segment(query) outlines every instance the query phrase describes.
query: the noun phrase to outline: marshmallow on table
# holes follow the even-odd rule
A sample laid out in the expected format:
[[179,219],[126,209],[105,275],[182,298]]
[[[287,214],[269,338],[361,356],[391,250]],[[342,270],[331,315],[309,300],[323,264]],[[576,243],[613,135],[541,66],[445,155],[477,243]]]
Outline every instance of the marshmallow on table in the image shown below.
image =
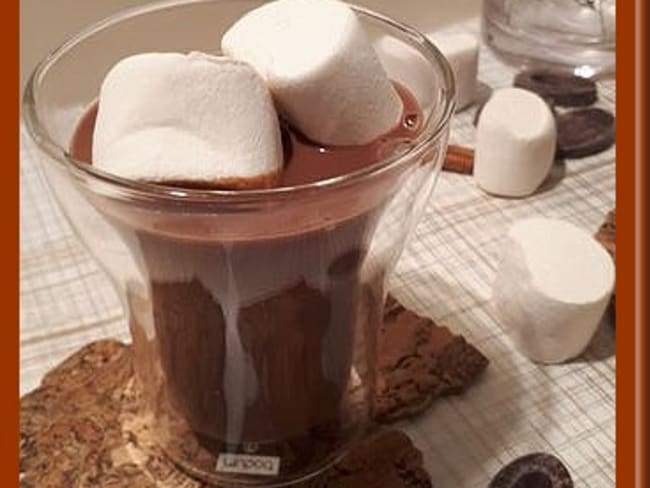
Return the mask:
[[546,178],[553,163],[556,146],[556,126],[552,112],[544,100],[534,93],[518,88],[505,88],[495,92],[482,109],[477,128],[474,168],[474,177],[479,187],[490,194],[512,197],[522,197],[533,193]]
[[587,232],[569,223],[560,220],[541,218],[527,218],[519,221],[512,225],[507,234],[493,289],[493,300],[501,322],[517,348],[533,361],[545,363],[557,363],[573,358],[582,352],[590,342],[607,307],[614,286],[615,274],[612,259],[601,245]]
[[279,124],[271,96],[262,79],[252,67],[240,61],[194,52],[189,54],[171,53],[145,53],[126,58],[117,63],[106,76],[100,91],[98,112],[93,141],[93,166],[125,178],[154,182],[199,183],[231,188],[270,186],[282,170],[283,156]]
[[451,67],[455,77],[457,110],[461,110],[471,105],[475,101],[477,92],[477,80],[478,66],[479,44],[475,36],[467,33],[451,34],[432,33],[427,35],[433,44],[438,48],[448,61]]
[[292,125],[313,141],[329,145],[359,145],[368,143],[391,130],[399,123],[403,110],[401,99],[384,70],[359,20],[353,10],[345,4],[336,0],[277,0],[247,13],[228,30],[222,38],[221,46],[224,54],[250,63],[265,79],[282,113]]

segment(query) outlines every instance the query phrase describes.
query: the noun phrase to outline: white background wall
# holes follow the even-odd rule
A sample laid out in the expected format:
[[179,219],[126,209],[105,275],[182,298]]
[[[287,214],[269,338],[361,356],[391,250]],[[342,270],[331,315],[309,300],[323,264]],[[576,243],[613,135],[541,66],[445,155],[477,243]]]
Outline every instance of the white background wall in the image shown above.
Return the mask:
[[[87,25],[123,8],[146,3],[151,0],[20,0],[20,68],[21,86],[39,60],[66,38]],[[429,29],[479,14],[481,0],[357,0],[352,2],[364,5],[421,29]]]

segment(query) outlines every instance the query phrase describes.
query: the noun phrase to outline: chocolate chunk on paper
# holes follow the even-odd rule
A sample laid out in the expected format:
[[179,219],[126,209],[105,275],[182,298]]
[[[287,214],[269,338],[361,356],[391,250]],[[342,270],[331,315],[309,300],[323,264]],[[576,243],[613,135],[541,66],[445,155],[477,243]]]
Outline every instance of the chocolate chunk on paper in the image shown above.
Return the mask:
[[393,298],[389,297],[385,309],[384,322],[380,336],[379,374],[375,412],[375,418],[381,422],[389,422],[414,416],[426,410],[436,398],[447,395],[462,393],[478,378],[488,365],[488,360],[480,351],[466,341],[463,337],[452,334],[446,327],[435,324],[432,320],[422,317],[406,309]]
[[550,454],[540,452],[526,455],[518,458],[506,465],[497,473],[488,486],[488,488],[573,488],[574,484],[571,476],[567,468],[560,459]]
[[515,76],[513,83],[515,87],[523,88],[536,93],[546,100],[551,102],[555,105],[564,106],[589,106],[597,100],[597,87],[593,80],[577,76],[566,72],[540,68],[541,69],[530,69],[522,71]]
[[584,109],[573,110],[557,115],[556,119],[557,129],[557,156],[571,158],[581,158],[601,152],[612,146],[615,141],[615,118],[613,114],[600,108],[588,108]]

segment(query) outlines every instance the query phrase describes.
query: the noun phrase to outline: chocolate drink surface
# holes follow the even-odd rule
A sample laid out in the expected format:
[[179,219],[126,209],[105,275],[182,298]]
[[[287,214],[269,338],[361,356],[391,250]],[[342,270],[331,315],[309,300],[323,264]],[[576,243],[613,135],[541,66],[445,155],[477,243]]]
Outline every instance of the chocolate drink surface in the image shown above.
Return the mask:
[[[403,102],[404,113],[400,124],[391,132],[366,145],[358,146],[326,147],[310,141],[296,130],[285,123],[281,123],[285,158],[285,163],[280,181],[278,186],[291,186],[314,182],[337,176],[348,174],[368,166],[388,156],[398,144],[411,142],[418,133],[422,122],[422,116],[416,100],[408,90],[400,85],[394,84]],[[91,106],[80,121],[72,138],[70,149],[71,156],[77,160],[90,163],[92,158],[92,134],[97,113],[97,104]],[[198,189],[219,189],[213,185],[182,182],[169,182],[167,185]]]
[[[227,232],[208,217],[197,216],[191,238],[171,225],[159,226],[133,218],[112,220],[126,243],[146,283],[145,290],[136,285],[126,286],[137,371],[155,417],[165,424],[159,431],[168,433],[168,452],[180,460],[204,456],[206,469],[214,469],[215,459],[224,452],[278,457],[280,472],[299,469],[335,453],[339,446],[360,434],[358,427],[366,423],[369,412],[358,404],[369,404],[373,385],[374,328],[380,326],[384,274],[368,271],[365,260],[386,198],[368,198],[370,189],[351,198],[342,192],[327,197],[336,217],[319,222],[319,201],[310,208],[297,207],[284,215],[299,222],[313,220],[315,224],[297,226],[289,233],[286,222],[272,216],[241,230]],[[295,130],[283,123],[285,166],[279,186],[300,185],[354,172],[386,157],[398,145],[413,140],[419,131],[422,116],[413,97],[399,86],[405,109],[402,122],[394,131],[366,146],[326,148],[308,141]],[[76,159],[90,163],[92,132],[97,108],[93,106],[81,120],[71,142],[70,154]],[[171,186],[184,187],[183,182],[169,182]],[[198,450],[191,452],[194,440]]]

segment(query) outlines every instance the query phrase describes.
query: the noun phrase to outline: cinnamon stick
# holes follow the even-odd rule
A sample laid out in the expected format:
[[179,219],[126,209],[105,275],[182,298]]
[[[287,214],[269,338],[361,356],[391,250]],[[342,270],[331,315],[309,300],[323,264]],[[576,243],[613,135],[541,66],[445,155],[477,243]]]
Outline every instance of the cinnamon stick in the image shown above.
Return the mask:
[[474,149],[452,144],[449,143],[442,170],[447,171],[465,174],[473,174],[474,156]]

